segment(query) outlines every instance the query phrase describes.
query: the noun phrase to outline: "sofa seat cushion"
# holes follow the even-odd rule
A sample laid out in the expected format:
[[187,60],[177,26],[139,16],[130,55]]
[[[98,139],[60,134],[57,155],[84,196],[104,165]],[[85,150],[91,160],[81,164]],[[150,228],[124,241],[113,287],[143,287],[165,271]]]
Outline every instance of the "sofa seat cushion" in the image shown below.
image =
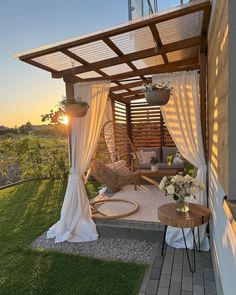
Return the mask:
[[140,163],[140,168],[143,169],[151,169],[151,164],[149,163]]
[[179,165],[174,164],[168,165],[168,163],[159,163],[158,165],[158,169],[161,169],[159,170],[164,169],[181,169],[184,168],[179,166]]

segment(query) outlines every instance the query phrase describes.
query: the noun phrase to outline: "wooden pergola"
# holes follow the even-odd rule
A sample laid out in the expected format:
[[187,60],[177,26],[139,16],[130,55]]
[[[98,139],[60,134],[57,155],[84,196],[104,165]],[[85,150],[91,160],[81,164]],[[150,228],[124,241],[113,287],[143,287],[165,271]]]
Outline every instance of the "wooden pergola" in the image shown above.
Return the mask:
[[44,47],[20,54],[18,58],[23,61],[51,73],[52,78],[62,78],[66,84],[66,90],[67,96],[73,96],[73,83],[78,82],[102,80],[111,80],[110,96],[112,100],[126,105],[127,120],[131,120],[129,110],[132,101],[145,98],[140,88],[144,81],[150,81],[153,74],[199,69],[200,75],[201,116],[204,144],[206,143],[206,65],[207,33],[211,7],[210,0],[199,0],[177,7],[173,10],[148,16],[117,27]]

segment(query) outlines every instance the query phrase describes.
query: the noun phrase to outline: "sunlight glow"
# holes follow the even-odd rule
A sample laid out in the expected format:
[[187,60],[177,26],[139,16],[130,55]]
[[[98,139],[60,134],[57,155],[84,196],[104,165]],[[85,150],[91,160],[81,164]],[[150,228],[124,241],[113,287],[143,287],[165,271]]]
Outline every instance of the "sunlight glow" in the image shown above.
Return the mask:
[[63,119],[63,123],[64,125],[68,125],[68,116],[64,116]]

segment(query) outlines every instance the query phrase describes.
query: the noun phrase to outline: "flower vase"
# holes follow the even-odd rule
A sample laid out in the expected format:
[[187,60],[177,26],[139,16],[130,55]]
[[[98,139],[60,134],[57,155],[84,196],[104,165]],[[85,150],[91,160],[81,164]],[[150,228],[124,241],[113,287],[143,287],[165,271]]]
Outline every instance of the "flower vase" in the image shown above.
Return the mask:
[[185,200],[179,200],[177,201],[176,202],[176,211],[178,212],[185,213],[189,211],[189,203],[184,201]]

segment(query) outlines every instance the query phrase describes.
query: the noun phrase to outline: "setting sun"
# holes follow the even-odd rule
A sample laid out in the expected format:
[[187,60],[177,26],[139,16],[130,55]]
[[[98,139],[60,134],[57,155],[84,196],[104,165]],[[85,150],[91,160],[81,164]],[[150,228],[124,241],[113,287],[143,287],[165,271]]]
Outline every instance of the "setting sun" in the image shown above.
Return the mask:
[[68,125],[68,116],[64,116],[63,119],[63,124]]

